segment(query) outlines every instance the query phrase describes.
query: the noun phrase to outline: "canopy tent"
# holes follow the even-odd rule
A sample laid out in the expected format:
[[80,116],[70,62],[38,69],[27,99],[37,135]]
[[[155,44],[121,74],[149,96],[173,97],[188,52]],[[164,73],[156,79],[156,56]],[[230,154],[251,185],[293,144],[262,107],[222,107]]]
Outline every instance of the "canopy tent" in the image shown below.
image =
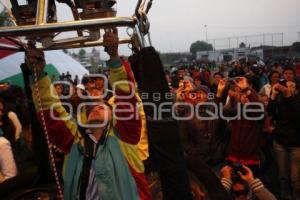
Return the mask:
[[[80,78],[84,75],[89,73],[87,69],[86,69],[78,62],[71,57],[60,50],[54,50],[52,51],[45,51],[45,59],[47,64],[45,70],[51,78],[52,75],[55,75],[57,79],[60,74],[68,72],[72,75],[73,79],[77,74]],[[24,62],[24,52],[17,52],[5,50],[0,50],[0,82],[9,82],[12,84],[17,85],[23,87],[23,78],[21,73],[20,64]],[[12,45],[9,41],[1,39],[0,42],[1,43]]]

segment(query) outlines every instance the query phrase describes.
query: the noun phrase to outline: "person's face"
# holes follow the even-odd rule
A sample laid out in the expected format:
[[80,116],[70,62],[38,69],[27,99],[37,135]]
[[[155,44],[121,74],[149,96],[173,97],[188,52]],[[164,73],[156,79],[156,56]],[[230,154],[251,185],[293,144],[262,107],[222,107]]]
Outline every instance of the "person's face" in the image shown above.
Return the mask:
[[95,86],[98,88],[103,88],[104,86],[104,80],[101,78],[97,78],[95,81]]
[[220,81],[222,78],[221,76],[217,74],[217,75],[214,76],[214,81],[215,85],[218,85]]
[[69,90],[70,95],[73,96],[74,95],[76,90],[74,86],[72,85]]
[[180,69],[182,70],[178,70],[178,77],[184,77],[184,70]]
[[193,75],[194,77],[202,75],[201,74],[201,73],[199,69],[196,69],[193,73]]
[[95,81],[93,80],[89,80],[89,82],[87,84],[87,90],[91,92],[91,90],[95,88]]
[[293,71],[289,70],[286,70],[283,74],[283,78],[287,81],[293,81],[294,79],[294,75]]
[[234,200],[247,200],[247,194],[245,186],[239,183],[237,183],[232,186],[232,191],[234,198]]
[[85,96],[83,94],[84,92],[85,91],[79,88],[76,89],[76,94],[79,96]]
[[55,85],[55,89],[58,96],[61,96],[62,94],[62,92],[63,90],[61,85]]
[[270,78],[271,80],[271,84],[274,84],[278,82],[280,78],[280,77],[279,73],[274,73]]
[[103,104],[104,105],[99,105],[94,107],[90,113],[88,117],[88,124],[90,124],[97,125],[96,129],[95,127],[91,128],[92,129],[92,133],[95,133],[104,129],[109,122],[111,121],[112,117],[112,113],[111,109],[107,106]]
[[201,81],[199,79],[195,79],[194,82],[194,83],[196,87],[201,85]]
[[247,73],[249,72],[249,68],[247,66],[243,68],[244,72]]

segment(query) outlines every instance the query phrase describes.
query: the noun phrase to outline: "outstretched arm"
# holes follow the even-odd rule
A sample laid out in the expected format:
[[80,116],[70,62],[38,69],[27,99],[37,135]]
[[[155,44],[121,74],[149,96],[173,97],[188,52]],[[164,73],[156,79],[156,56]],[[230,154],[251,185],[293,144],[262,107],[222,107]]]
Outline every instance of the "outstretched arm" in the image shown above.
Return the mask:
[[116,29],[112,29],[112,32],[107,32],[104,36],[104,41],[108,44],[104,44],[107,46],[107,52],[111,58],[107,63],[110,70],[109,81],[115,92],[114,109],[115,127],[118,133],[119,138],[123,141],[130,144],[136,144],[140,141],[141,133],[142,121],[139,112],[139,106],[141,106],[141,101],[138,96],[136,90],[136,85],[133,73],[130,64],[126,61],[120,58],[118,54],[118,37]]
[[27,68],[31,71],[32,75],[32,85],[31,83],[32,96],[37,113],[38,118],[41,124],[43,124],[43,117],[45,122],[45,123],[49,137],[51,143],[55,145],[60,149],[66,153],[68,153],[73,143],[80,140],[81,136],[79,132],[76,124],[73,119],[70,119],[68,114],[62,105],[56,93],[55,89],[51,85],[51,81],[48,76],[46,76],[43,70],[45,65],[45,61],[44,59],[43,52],[33,47],[26,52],[26,62]]

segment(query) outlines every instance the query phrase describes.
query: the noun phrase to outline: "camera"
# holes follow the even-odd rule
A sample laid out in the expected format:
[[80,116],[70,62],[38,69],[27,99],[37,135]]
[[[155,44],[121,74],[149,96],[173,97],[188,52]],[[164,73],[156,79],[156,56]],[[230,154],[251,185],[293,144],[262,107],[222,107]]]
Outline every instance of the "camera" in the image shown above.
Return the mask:
[[232,180],[240,180],[240,176],[238,172],[240,172],[244,175],[248,172],[246,171],[241,163],[230,163],[229,165],[232,169]]
[[284,79],[280,79],[278,83],[285,87],[287,87],[287,81]]
[[[287,81],[284,79],[280,79],[278,82],[279,84],[285,87],[287,87]],[[276,88],[275,90],[278,92],[279,92],[281,91]]]

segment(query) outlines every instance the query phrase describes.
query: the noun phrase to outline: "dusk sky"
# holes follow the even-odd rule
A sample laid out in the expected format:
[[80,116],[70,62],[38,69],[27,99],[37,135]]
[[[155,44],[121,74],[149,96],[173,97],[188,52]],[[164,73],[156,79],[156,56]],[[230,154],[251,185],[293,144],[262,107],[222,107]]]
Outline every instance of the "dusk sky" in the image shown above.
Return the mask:
[[[161,52],[184,52],[189,51],[190,44],[198,40],[206,40],[206,29],[208,40],[212,43],[212,39],[250,35],[256,34],[283,33],[283,44],[288,45],[300,39],[300,18],[299,14],[300,0],[153,0],[153,5],[149,14],[149,18],[151,23],[151,34],[153,45]],[[131,16],[134,12],[135,7],[137,0],[117,0],[117,4],[118,16]],[[59,20],[69,20],[71,16],[69,9],[63,4],[58,3],[58,12]],[[131,54],[126,45],[120,49],[123,54]],[[279,34],[276,40],[281,42],[282,38]],[[259,41],[262,37],[254,39]],[[7,3],[7,0],[2,1]],[[204,28],[207,24],[207,29]],[[237,41],[239,43],[242,39]],[[218,41],[220,43],[225,41]]]

